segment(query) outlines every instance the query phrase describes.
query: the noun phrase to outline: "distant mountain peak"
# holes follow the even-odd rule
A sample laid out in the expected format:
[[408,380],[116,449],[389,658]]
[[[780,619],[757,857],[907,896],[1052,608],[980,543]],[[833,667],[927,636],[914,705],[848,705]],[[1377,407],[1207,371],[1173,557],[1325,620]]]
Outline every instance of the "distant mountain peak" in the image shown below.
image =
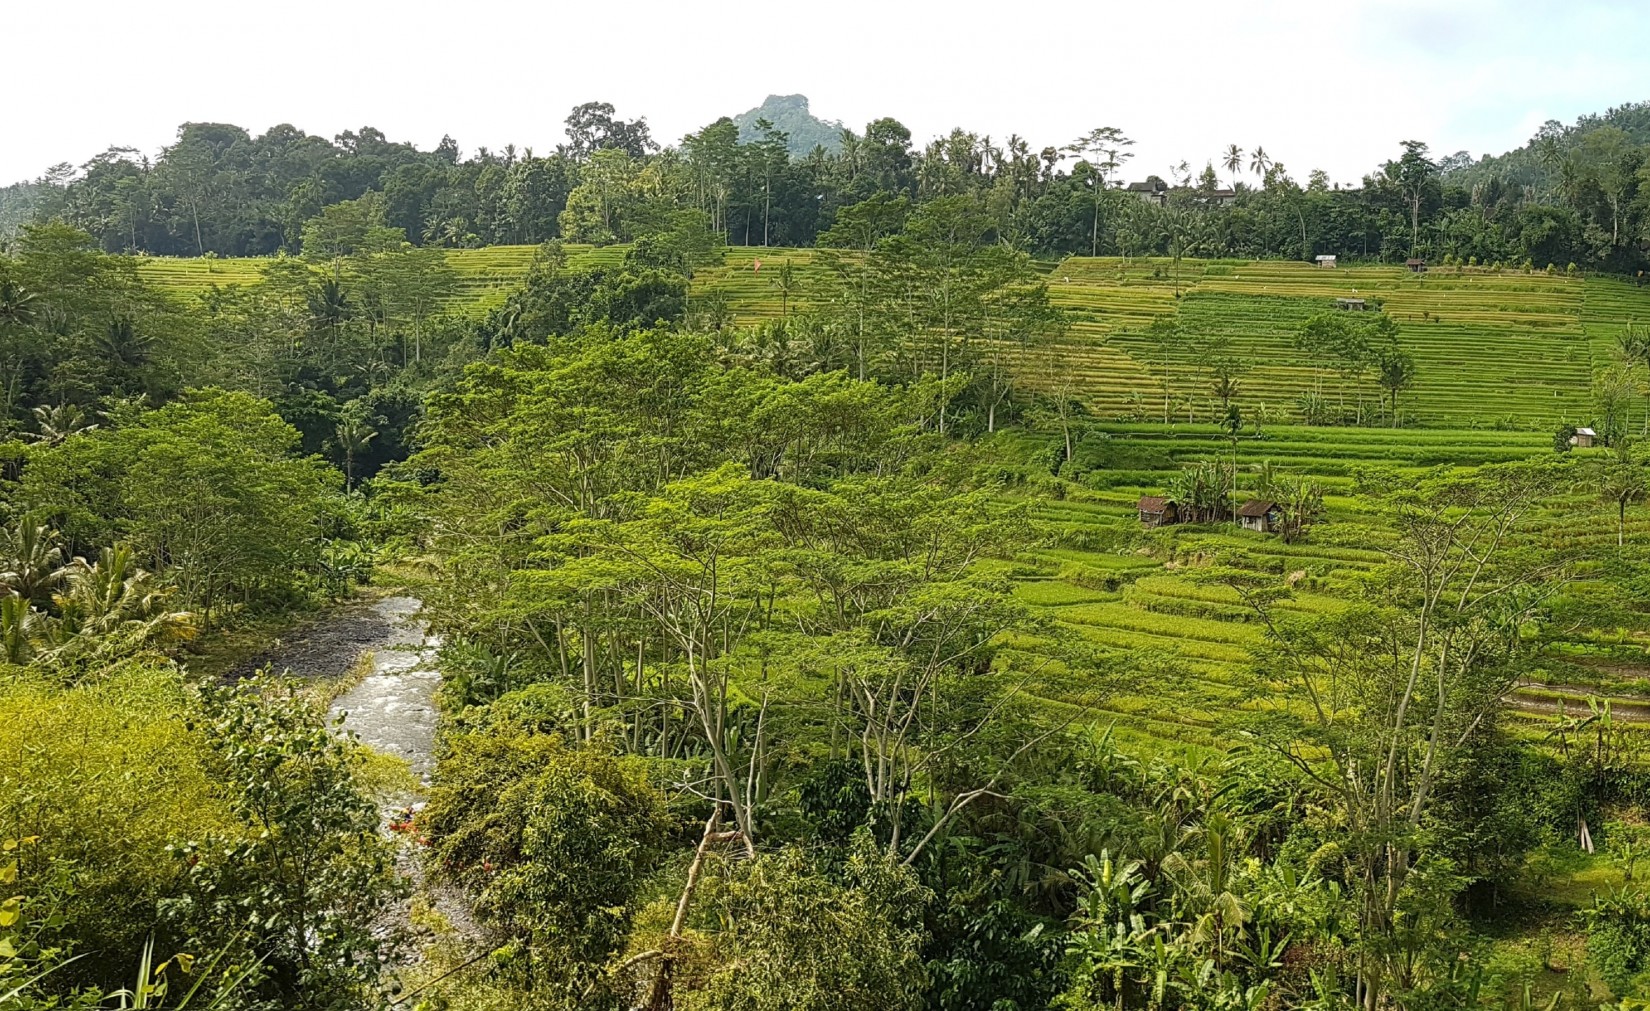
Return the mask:
[[793,157],[804,157],[818,145],[833,153],[840,151],[840,134],[844,127],[840,121],[820,119],[811,113],[807,96],[800,94],[786,95],[769,95],[759,106],[731,118],[739,129],[741,142],[748,142],[758,138],[760,133],[756,126],[757,120],[766,119],[776,129],[789,135],[788,150]]

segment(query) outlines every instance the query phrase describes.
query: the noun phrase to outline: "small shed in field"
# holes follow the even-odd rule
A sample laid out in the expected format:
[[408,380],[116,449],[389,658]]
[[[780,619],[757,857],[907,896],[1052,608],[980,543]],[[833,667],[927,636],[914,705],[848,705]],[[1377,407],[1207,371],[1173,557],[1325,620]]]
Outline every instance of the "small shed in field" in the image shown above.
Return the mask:
[[1578,448],[1590,448],[1594,446],[1597,438],[1596,431],[1589,427],[1581,427],[1576,429],[1575,433],[1569,440],[1570,444]]
[[1314,257],[1316,264],[1319,268],[1335,268],[1337,265],[1337,256],[1333,254],[1319,254]]
[[1150,528],[1176,523],[1178,519],[1178,506],[1174,501],[1158,496],[1142,496],[1138,503],[1138,511],[1139,519],[1143,526]]
[[1427,269],[1426,260],[1419,258],[1410,258],[1406,260],[1405,265],[1412,273],[1424,273]]
[[1249,500],[1238,509],[1239,524],[1245,529],[1266,533],[1272,532],[1278,522],[1281,511],[1276,503],[1268,500]]
[[1335,300],[1337,309],[1343,311],[1365,311],[1367,307],[1366,301],[1361,298],[1338,298]]

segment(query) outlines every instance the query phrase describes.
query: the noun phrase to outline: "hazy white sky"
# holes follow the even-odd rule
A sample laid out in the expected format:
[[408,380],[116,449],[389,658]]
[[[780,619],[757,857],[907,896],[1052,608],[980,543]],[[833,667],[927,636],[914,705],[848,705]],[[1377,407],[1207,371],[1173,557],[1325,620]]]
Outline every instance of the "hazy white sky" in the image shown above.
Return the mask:
[[402,0],[87,0],[56,4],[0,0],[1,81],[9,96],[0,147],[0,182],[35,177],[54,162],[82,162],[112,144],[156,153],[185,121],[234,122],[257,132],[284,121],[325,137],[367,124],[426,148],[450,132],[468,153],[478,146],[554,148],[569,107],[588,100],[611,101],[625,117],[645,116],[662,142],[755,105],[768,93],[805,93],[815,114],[856,127],[885,114],[903,120],[920,142],[958,125],[1002,139],[1017,131],[1036,147],[1066,143],[1092,126],[1117,125],[1138,140],[1129,177],[1160,173],[1183,158],[1199,167],[1229,143],[1260,145],[1298,177],[1322,167],[1338,181],[1355,181],[1409,138],[1425,139],[1436,152],[1497,152],[1522,143],[1543,123],[1650,97],[1644,59],[1650,31],[1644,0],[1277,0],[1273,2],[1022,2],[851,0],[829,2]]

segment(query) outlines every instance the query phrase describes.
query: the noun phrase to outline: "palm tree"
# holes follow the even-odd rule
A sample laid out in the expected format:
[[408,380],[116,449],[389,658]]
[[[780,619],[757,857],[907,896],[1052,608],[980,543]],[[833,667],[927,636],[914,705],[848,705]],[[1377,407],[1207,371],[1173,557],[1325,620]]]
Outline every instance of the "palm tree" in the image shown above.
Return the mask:
[[[30,326],[37,318],[37,297],[34,293],[10,280],[0,280],[0,335]],[[4,375],[3,405],[0,405],[0,427],[8,427],[13,406],[16,402],[26,361],[25,342],[14,338],[3,342],[6,348],[4,357],[0,359],[0,368]]]
[[95,430],[99,426],[94,423],[89,423],[83,410],[77,405],[64,403],[49,407],[37,407],[32,410],[39,430],[31,437],[36,443],[51,446],[61,443],[74,434]]
[[1628,507],[1645,499],[1648,492],[1644,468],[1632,459],[1630,449],[1624,447],[1618,458],[1604,462],[1598,473],[1599,493],[1603,499],[1616,505],[1618,510],[1618,548],[1624,545],[1625,533],[1625,518]]
[[1250,170],[1263,180],[1274,163],[1265,152],[1263,147],[1257,146],[1252,153],[1250,161]]
[[354,478],[353,472],[356,458],[365,453],[370,443],[377,433],[369,424],[357,419],[351,418],[343,421],[335,428],[335,443],[344,456],[346,477],[346,490],[352,489]]
[[26,665],[34,655],[46,616],[30,606],[28,600],[14,596],[0,599],[0,662],[13,665]]
[[169,608],[170,591],[160,587],[149,572],[138,567],[133,549],[123,544],[108,549],[96,564],[77,557],[68,568],[64,589],[53,598],[61,616],[52,632],[52,639],[60,650],[78,640],[83,644],[118,635],[127,642],[141,642],[160,637],[180,638],[188,635],[190,615]]
[[1222,164],[1230,174],[1234,188],[1237,183],[1237,176],[1241,169],[1243,164],[1244,151],[1237,144],[1233,143],[1228,146],[1222,157]]
[[1399,427],[1398,399],[1400,394],[1412,385],[1415,379],[1416,371],[1414,359],[1407,353],[1394,347],[1380,354],[1377,360],[1378,382],[1391,399],[1391,424],[1393,428]]
[[863,158],[863,146],[858,135],[845,127],[839,132],[840,158],[842,164],[846,166],[848,170],[850,183],[857,177]]
[[57,532],[29,517],[23,517],[0,530],[0,583],[12,594],[26,602],[44,600],[54,588],[70,571],[63,563],[63,551],[57,544]]
[[24,326],[33,322],[36,316],[37,297],[34,293],[10,280],[0,281],[0,324]]
[[310,291],[307,296],[312,332],[333,334],[354,315],[354,309],[343,286],[334,278],[325,278],[317,288]]
[[153,337],[137,333],[133,320],[128,316],[122,316],[111,321],[104,330],[94,336],[94,342],[99,351],[103,353],[117,369],[134,369],[143,365],[148,359]]
[[788,308],[789,302],[801,288],[800,280],[795,273],[791,259],[787,258],[780,266],[775,277],[771,278],[769,283],[778,289],[782,298],[782,323],[788,321]]

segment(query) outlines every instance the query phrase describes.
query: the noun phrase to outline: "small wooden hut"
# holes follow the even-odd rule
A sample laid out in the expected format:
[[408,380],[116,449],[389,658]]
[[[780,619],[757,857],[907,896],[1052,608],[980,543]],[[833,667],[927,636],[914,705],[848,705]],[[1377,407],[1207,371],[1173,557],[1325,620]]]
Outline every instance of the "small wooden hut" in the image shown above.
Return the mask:
[[1597,434],[1595,430],[1589,427],[1580,427],[1575,430],[1575,434],[1569,440],[1571,445],[1578,448],[1590,448],[1594,446],[1597,439]]
[[1426,260],[1419,258],[1410,258],[1406,260],[1405,265],[1412,273],[1424,273],[1427,269]]
[[1178,505],[1173,501],[1161,496],[1142,496],[1138,503],[1138,513],[1141,524],[1149,529],[1178,522]]
[[1334,254],[1319,254],[1314,257],[1316,265],[1320,268],[1327,268],[1331,269],[1337,267],[1337,256]]
[[1271,533],[1275,529],[1281,514],[1279,506],[1274,502],[1266,500],[1249,500],[1238,509],[1238,519],[1241,526],[1246,529],[1264,533]]

